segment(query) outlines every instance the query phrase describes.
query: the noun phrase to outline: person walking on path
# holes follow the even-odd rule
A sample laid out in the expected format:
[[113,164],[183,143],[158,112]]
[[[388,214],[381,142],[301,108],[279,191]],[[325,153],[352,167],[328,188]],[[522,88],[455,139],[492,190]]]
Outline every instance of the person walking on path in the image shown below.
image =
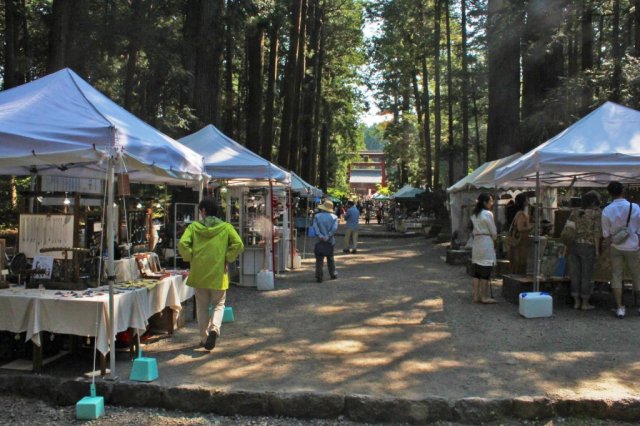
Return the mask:
[[617,317],[623,319],[626,314],[626,309],[622,302],[622,281],[625,264],[631,273],[633,280],[635,292],[640,292],[640,254],[639,239],[637,234],[640,229],[640,207],[636,204],[626,200],[623,195],[623,185],[619,182],[615,181],[608,184],[607,190],[614,200],[602,211],[602,235],[611,246],[610,253],[612,272],[611,283],[617,308]]
[[[228,263],[235,261],[244,248],[243,242],[232,225],[223,221],[217,217],[219,207],[217,202],[211,198],[205,198],[199,203],[198,208],[202,219],[191,224],[184,233],[179,242],[179,252],[185,261],[190,263],[190,273],[186,284],[195,289],[197,320],[199,328],[200,344],[210,351],[215,347],[217,338],[219,336],[225,307],[226,291],[229,287],[228,270]],[[213,314],[209,316],[209,307],[212,303],[214,307]]]
[[568,258],[571,276],[571,293],[574,299],[574,309],[590,310],[595,308],[589,302],[593,289],[592,277],[596,259],[600,253],[599,247],[602,234],[601,222],[600,197],[596,191],[590,191],[582,196],[582,208],[573,210],[567,220],[574,222],[576,234],[574,242],[568,250],[569,254]]
[[347,206],[348,208],[345,214],[346,227],[343,252],[348,254],[350,250],[352,254],[357,252],[358,236],[358,232],[360,212],[355,205],[353,201],[348,201]]
[[323,281],[323,265],[324,259],[326,256],[329,273],[331,279],[337,279],[334,256],[335,237],[334,236],[338,228],[338,218],[333,212],[334,205],[331,201],[327,200],[318,207],[319,212],[315,215],[312,225],[314,232],[318,239],[315,245],[314,250],[316,261],[316,279],[319,284]]
[[492,196],[487,193],[481,193],[477,199],[477,203],[472,213],[471,218],[473,226],[472,263],[473,273],[473,284],[472,291],[473,295],[472,302],[477,303],[490,304],[497,303],[495,299],[489,297],[489,282],[493,267],[496,262],[496,258],[494,242],[497,238],[497,231],[492,212],[494,201]]

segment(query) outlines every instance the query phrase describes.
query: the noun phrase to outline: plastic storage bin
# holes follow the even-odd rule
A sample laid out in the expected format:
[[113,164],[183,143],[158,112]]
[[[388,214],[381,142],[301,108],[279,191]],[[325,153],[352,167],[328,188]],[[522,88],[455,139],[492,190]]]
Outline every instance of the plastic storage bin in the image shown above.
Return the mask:
[[551,317],[553,314],[553,299],[548,293],[542,292],[526,292],[524,293],[520,293],[519,298],[519,314],[526,318],[536,318]]

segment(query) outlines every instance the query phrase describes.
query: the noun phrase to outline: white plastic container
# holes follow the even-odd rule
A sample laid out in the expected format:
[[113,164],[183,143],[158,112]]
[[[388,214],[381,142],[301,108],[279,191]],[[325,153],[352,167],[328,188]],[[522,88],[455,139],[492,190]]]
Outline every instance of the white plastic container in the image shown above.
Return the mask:
[[553,299],[548,293],[542,292],[526,292],[524,293],[520,293],[519,298],[519,314],[526,318],[536,318],[551,317],[553,314]]
[[256,281],[257,283],[257,289],[264,291],[274,290],[274,275],[272,271],[265,270],[261,270],[257,275]]

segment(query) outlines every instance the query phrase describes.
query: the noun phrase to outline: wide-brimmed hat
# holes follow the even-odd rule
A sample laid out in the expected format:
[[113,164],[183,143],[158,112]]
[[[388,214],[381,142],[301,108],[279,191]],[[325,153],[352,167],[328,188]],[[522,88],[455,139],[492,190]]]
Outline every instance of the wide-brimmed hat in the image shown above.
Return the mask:
[[323,204],[321,204],[318,206],[318,210],[320,210],[328,212],[333,212],[334,208],[334,206],[333,202],[329,200],[325,200]]

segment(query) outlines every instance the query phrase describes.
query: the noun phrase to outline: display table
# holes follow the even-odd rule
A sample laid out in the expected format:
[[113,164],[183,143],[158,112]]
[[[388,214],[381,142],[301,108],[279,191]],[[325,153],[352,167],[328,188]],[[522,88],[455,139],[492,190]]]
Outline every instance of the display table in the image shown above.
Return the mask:
[[[26,289],[22,287],[14,287],[0,290],[0,329],[16,333],[26,332],[25,340],[30,340],[40,349],[40,331],[48,331],[54,333],[96,337],[97,349],[103,357],[109,352],[109,304],[108,287],[104,287],[82,291],[69,291]],[[186,285],[186,279],[179,274],[153,282],[153,287],[128,287],[116,286],[115,302],[116,332],[131,330],[142,335],[146,329],[149,317],[168,308],[172,310],[171,333],[175,327],[176,320],[182,308],[181,302],[186,301],[194,295],[194,290]],[[39,371],[38,359],[39,355],[34,350],[34,370]],[[104,375],[103,361],[101,358],[101,368]]]
[[[92,291],[78,291],[74,292],[51,290],[27,289],[19,287],[0,290],[0,329],[17,333],[26,332],[25,340],[31,340],[36,346],[41,346],[40,331],[48,331],[54,333],[96,337],[97,350],[104,355],[109,351],[108,325],[110,321],[109,312],[109,297],[107,291],[100,289]],[[115,328],[117,332],[124,331],[130,328],[139,331],[145,331],[149,308],[148,292],[144,288],[126,291],[120,291],[114,295]],[[70,293],[81,294],[81,297],[61,296]]]
[[[503,276],[502,295],[505,299],[513,303],[518,303],[519,294],[523,292],[529,292],[533,291],[533,276],[524,275],[507,274]],[[570,279],[566,278],[549,277],[540,280],[540,291],[549,293],[557,300],[561,300],[570,296]]]

